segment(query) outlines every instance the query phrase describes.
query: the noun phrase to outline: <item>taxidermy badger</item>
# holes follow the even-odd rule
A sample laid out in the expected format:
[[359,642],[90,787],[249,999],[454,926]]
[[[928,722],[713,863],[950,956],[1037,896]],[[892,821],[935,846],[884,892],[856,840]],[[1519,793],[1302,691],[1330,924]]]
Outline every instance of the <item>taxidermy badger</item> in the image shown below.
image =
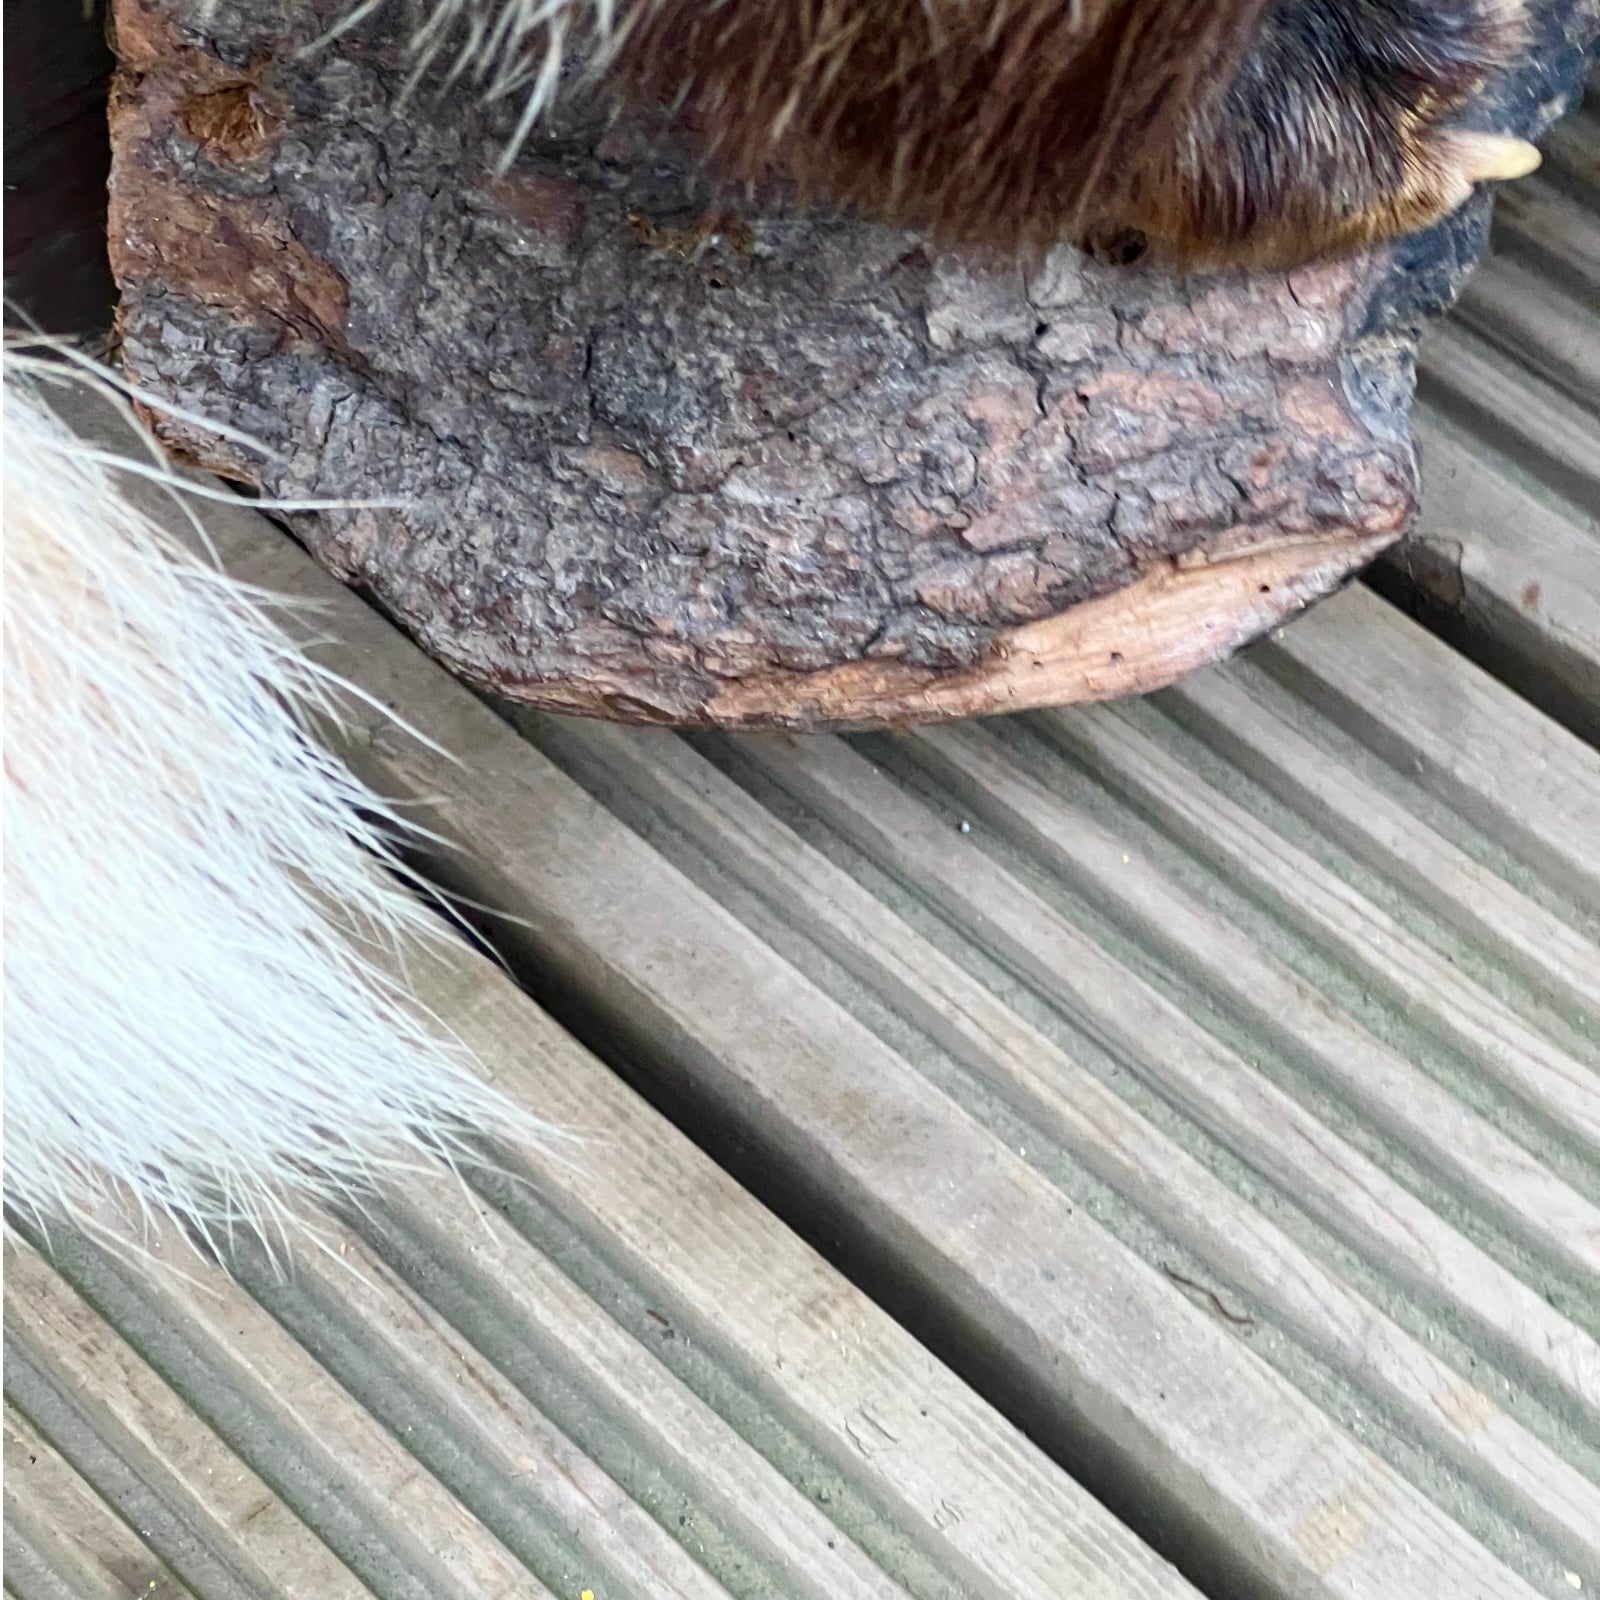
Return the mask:
[[[420,932],[428,916],[391,875],[393,818],[308,737],[306,711],[324,710],[331,688],[248,593],[161,534],[126,493],[126,474],[76,441],[40,397],[58,370],[10,357],[5,382],[6,951],[5,1195],[29,1215],[164,1212],[201,1225],[272,1217],[294,1191],[339,1192],[419,1142],[435,1149],[458,1124],[527,1129],[409,1007],[371,945]],[[1466,200],[1476,182],[1530,171],[1538,157],[1521,140],[1461,128],[1454,119],[1521,41],[1515,0],[438,0],[420,23],[367,0],[341,26],[408,28],[417,65],[478,74],[494,92],[524,94],[530,122],[552,99],[603,79],[628,100],[677,107],[717,167],[737,179],[784,172],[803,195],[943,237],[1016,249],[1122,232],[1178,263],[1279,265],[1351,250],[1434,221]]]

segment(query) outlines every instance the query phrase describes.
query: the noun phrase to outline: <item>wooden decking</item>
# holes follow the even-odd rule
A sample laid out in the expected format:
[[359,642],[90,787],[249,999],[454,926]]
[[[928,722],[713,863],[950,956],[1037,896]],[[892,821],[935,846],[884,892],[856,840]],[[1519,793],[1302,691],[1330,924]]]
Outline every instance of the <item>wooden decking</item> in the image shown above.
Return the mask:
[[[255,1253],[175,1276],[63,1234],[6,1262],[6,1586],[15,1595],[735,1597],[1498,1600],[1600,1593],[1600,756],[1587,742],[1600,702],[1600,581],[1593,324],[1561,335],[1561,371],[1493,344],[1526,263],[1509,258],[1429,355],[1420,430],[1431,490],[1413,579],[1458,541],[1452,644],[1364,586],[1349,591],[1231,664],[1151,699],[908,735],[809,740],[674,736],[500,712],[476,699],[248,511],[209,518],[227,563],[280,591],[321,599],[327,660],[450,754],[449,761],[358,706],[344,736],[353,763],[459,843],[439,875],[509,916],[485,924],[522,986],[477,954],[426,970],[427,997],[528,1107],[583,1134],[326,1223],[332,1252],[304,1251],[287,1277]],[[1558,169],[1511,219],[1516,228],[1583,228]],[[1513,678],[1554,685],[1540,710],[1452,645]]]
[[1600,742],[1600,588],[1593,574],[1600,528],[1600,297],[1600,75],[1594,76],[1585,108],[1552,130],[1540,174],[1508,189],[1497,204],[1493,256],[1476,275],[1452,318],[1430,332],[1424,343],[1414,430],[1423,452],[1424,498],[1417,529],[1392,561],[1400,585],[1424,593],[1445,636],[1593,742]]

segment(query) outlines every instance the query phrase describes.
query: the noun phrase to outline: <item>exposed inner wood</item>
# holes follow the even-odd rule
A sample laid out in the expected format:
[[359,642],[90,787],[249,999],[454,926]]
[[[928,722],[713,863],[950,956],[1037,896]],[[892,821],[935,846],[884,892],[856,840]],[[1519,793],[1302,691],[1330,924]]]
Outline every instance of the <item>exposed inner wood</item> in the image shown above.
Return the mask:
[[708,719],[725,726],[818,726],[851,722],[863,704],[893,704],[897,716],[918,723],[1033,709],[1072,700],[1104,699],[1161,688],[1179,674],[1233,653],[1290,612],[1326,593],[1342,577],[1392,541],[1379,534],[1363,544],[1341,536],[1274,549],[1255,550],[1217,563],[1179,563],[1141,578],[1126,588],[1004,634],[984,660],[963,674],[939,674],[925,670],[854,662],[824,672],[745,680],[722,691],[707,707]]

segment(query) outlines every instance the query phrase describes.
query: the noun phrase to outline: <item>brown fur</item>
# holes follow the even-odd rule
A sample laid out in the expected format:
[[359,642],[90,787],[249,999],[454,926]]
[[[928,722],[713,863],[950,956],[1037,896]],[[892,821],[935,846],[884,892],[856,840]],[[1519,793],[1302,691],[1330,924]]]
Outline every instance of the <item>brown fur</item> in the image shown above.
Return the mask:
[[1497,0],[855,0],[649,0],[631,14],[616,65],[649,98],[679,103],[725,170],[742,179],[785,171],[805,194],[946,239],[1018,248],[1131,230],[1159,251],[1183,261],[1282,264],[1345,251],[1429,223],[1464,201],[1475,177],[1504,175],[1523,158],[1512,141],[1459,140],[1449,119],[1517,49],[1519,20]]

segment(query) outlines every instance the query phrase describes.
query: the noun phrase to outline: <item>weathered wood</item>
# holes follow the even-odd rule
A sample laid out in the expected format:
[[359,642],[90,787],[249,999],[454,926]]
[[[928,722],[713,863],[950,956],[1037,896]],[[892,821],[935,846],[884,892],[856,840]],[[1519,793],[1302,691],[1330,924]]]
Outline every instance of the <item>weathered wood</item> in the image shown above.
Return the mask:
[[[1202,782],[1154,740],[1122,722],[1064,716],[1051,729],[1114,788],[1160,819],[1164,826],[1268,905],[1276,907],[1405,1006],[1425,1006],[1437,1014],[1436,1027],[1485,1072],[1567,1126],[1600,1156],[1600,1083],[1592,1072],[1551,1043],[1351,885],[1237,804]],[[1329,1051],[1324,1070],[1336,1081],[1351,1071],[1403,1126],[1416,1114],[1424,1121],[1406,1129],[1407,1147],[1478,1167],[1478,1180],[1493,1191],[1519,1171],[1536,1182],[1520,1204],[1524,1227],[1555,1230],[1550,1245],[1585,1256],[1590,1270],[1600,1270],[1600,1210],[1536,1187],[1550,1176],[1528,1152],[1497,1151],[1497,1136],[1487,1127],[1469,1133],[1433,1085],[1396,1080],[1388,1092],[1377,1087],[1386,1074],[1356,1046],[1347,1043],[1338,1062]],[[1174,943],[1215,985],[1269,1028],[1288,1028],[1284,1048],[1316,1052],[1327,1023],[1283,990],[1283,977],[1248,963],[1236,938],[1209,930],[1182,901],[1170,896],[1140,909],[1150,941]],[[1582,947],[1593,964],[1600,950],[1569,935],[1565,944]],[[1059,825],[1051,830],[1056,850],[1071,842]],[[1102,872],[1102,893],[1127,893]],[[1233,945],[1234,965],[1225,971],[1223,951]],[[1044,789],[1035,779],[1030,786],[1042,804]],[[1590,998],[1590,1021],[1600,1021]]]
[[[1600,1346],[1576,1333],[1532,1290],[1522,1285],[1232,1051],[1185,1011],[1120,963],[1097,941],[1021,881],[974,852],[949,851],[944,820],[843,745],[818,741],[783,750],[754,743],[748,753],[846,837],[919,887],[1034,985],[1149,1077],[1204,1125],[1219,1131],[1258,1168],[1319,1205],[1337,1226],[1430,1298],[1455,1300],[1503,1346],[1583,1405],[1600,1410]],[[1567,1190],[1557,1206],[1583,1230],[1578,1243],[1591,1260],[1597,1246],[1595,1209]],[[1218,936],[1214,925],[1194,929],[1194,912],[1169,893],[1163,910],[1169,918],[1188,912],[1187,941]],[[1479,1172],[1478,1183],[1515,1182]]]
[[[894,1248],[897,1279],[913,1278],[956,1319],[969,1349],[991,1351],[1041,1427],[1068,1432],[1098,1487],[1134,1482],[1171,1537],[1208,1546],[1205,1561],[1226,1560],[1238,1593],[1495,1595],[1524,1592],[1443,1518],[1219,1329],[1208,1307],[1194,1305],[1063,1197],[1041,1172],[957,1110],[911,1066],[571,784],[458,699],[451,713],[410,674],[402,702],[421,726],[467,757],[471,775],[458,778],[413,747],[380,740],[384,777],[410,798],[448,799],[432,819],[467,838],[492,865],[479,885],[524,920],[541,965],[574,994],[608,997],[609,1023],[674,1077],[682,1074],[761,1139],[764,1158],[814,1175],[813,1201],[832,1226],[867,1227],[879,1249]],[[1376,1175],[1350,1151],[1330,1156],[1320,1190],[1348,1211],[1369,1209],[1371,1242],[1386,1250],[1399,1212],[1455,1258],[1448,1268],[1480,1316],[1509,1319],[1512,1342],[1543,1362],[1546,1308],[1388,1184],[1381,1203],[1359,1197]],[[1143,1050],[1149,1035],[1149,1005],[1130,1012],[1121,973],[1112,972],[1103,1007]],[[1188,1053],[1205,1039],[1187,1033],[1161,1064],[1199,1076],[1215,1068],[1218,1052]],[[1556,1319],[1559,1379],[1584,1385],[1567,1326]],[[1241,1068],[1237,1085],[1255,1099],[1228,1123],[1237,1132],[1258,1126],[1262,1087],[1247,1088]]]
[[4,1560],[8,1589],[22,1600],[129,1600],[129,1596],[149,1596],[149,1600],[180,1600],[179,1581],[20,1414],[7,1405],[4,1420]]
[[[542,982],[742,1171],[851,1250],[855,1265],[1141,1529],[1227,1595],[1492,1596],[1560,1594],[1595,1571],[1593,1276],[1496,1226],[1529,1168],[1438,1183],[1408,1158],[1399,1122],[1358,1085],[1330,1095],[1321,1068],[1191,992],[1185,1003],[1159,948],[1079,899],[1046,857],[967,810],[915,758],[949,736],[868,742],[881,774],[836,742],[675,738],[531,717],[544,756],[250,514],[226,509],[207,521],[239,575],[331,607],[307,620],[334,665],[444,746],[456,762],[419,747],[368,707],[352,707],[345,747],[362,768],[468,847],[449,858],[474,893],[523,919],[502,929]],[[973,1593],[1056,1593],[1067,1552],[1100,1538],[1083,1520],[985,1496],[982,1512],[941,1485],[971,1469],[969,1424],[887,1378],[862,1345],[860,1319],[818,1312],[829,1273],[720,1175],[577,1051],[560,1052],[495,981],[427,998],[516,1083],[530,1107],[594,1132],[602,1166],[587,1171],[559,1147],[538,1162],[533,1187],[582,1238],[543,1226],[515,1183],[491,1192],[516,1232],[649,1343],[657,1311],[817,1448],[871,1476],[871,1496]],[[1050,750],[1040,765],[1122,837],[1141,895],[1160,871],[1225,914],[1276,960],[1301,933],[1239,909],[1239,890],[1149,823]],[[535,1326],[536,1302],[488,1285],[474,1301],[473,1248],[519,1281],[538,1276],[521,1243],[492,1223],[450,1258],[418,1252],[401,1274],[474,1343],[483,1318],[510,1347]],[[1511,1107],[1485,1107],[1420,1005],[1415,1061],[1485,1121],[1586,1193],[1592,1182],[1576,1138],[1549,1142]],[[1352,650],[1376,646],[1390,673],[1357,686],[1360,706],[1412,687],[1438,647],[1359,589],[1333,603]],[[1571,739],[1465,668],[1483,714],[1555,763]],[[1306,700],[1278,692],[1294,723],[1336,756],[1354,745],[1318,707],[1350,717],[1310,669]],[[1333,953],[1308,977],[1333,1008],[1390,1044],[1391,1011],[1356,1001]],[[1432,812],[1402,735],[1392,778],[1414,821],[1460,822]],[[837,762],[848,782],[819,810],[796,803],[795,789]],[[589,1248],[624,1281],[618,1298],[581,1279]],[[986,729],[983,740],[1032,742],[1053,718]],[[1447,760],[1450,729],[1421,710],[1434,764]],[[1538,1026],[1541,1009],[1513,986],[1488,990]],[[681,1397],[668,1391],[631,1437],[646,1439]],[[1499,799],[1508,822],[1538,797],[1517,784]],[[1222,758],[1189,750],[1191,774],[1211,779]],[[1017,1456],[1007,1453],[985,1482],[1017,1483]],[[444,1209],[448,1235],[467,1240],[467,1209]],[[317,1337],[360,1324],[323,1314]]]
[[[367,1591],[149,1365],[28,1246],[11,1240],[6,1254],[6,1381],[8,1397],[93,1485],[98,1495],[141,1533],[148,1547],[198,1595],[221,1595],[244,1600],[260,1594],[294,1600],[359,1600]],[[300,1374],[301,1386],[283,1391],[305,1402],[314,1398]],[[337,1410],[323,1413],[330,1424]]]
[[[1323,994],[1226,918],[1171,883],[1158,865],[1054,791],[1046,774],[1033,772],[986,729],[973,727],[922,736],[939,780],[994,828],[1091,897],[1153,949],[1159,949],[1284,1052],[1314,1063],[1320,1079],[1452,1184],[1471,1190],[1533,1245],[1600,1277],[1600,1209],[1550,1172],[1541,1161],[1345,1015],[1330,1012]],[[1447,962],[1305,852],[1288,845],[1249,812],[1203,783],[1153,739],[1105,714],[1063,713],[1045,726],[1096,771],[1269,904],[1280,903],[1327,948],[1341,951],[1379,984],[1391,983],[1405,1005],[1433,1004],[1443,1021],[1463,1012],[1456,1038],[1484,1068],[1539,1106],[1556,1105],[1600,1159],[1600,1081],[1582,1064],[1556,1049],[1506,1007],[1483,995]]]
[[1600,1563],[1600,1488],[1572,1470],[1440,1360],[1151,1123],[875,897],[708,761],[676,738],[570,724],[546,733],[579,770],[625,788],[770,903],[784,907],[785,920],[858,977],[1107,1183],[1131,1194],[1208,1267],[1209,1283],[1225,1272],[1236,1307],[1268,1306],[1335,1367],[1382,1394],[1463,1473],[1511,1500],[1579,1564]]
[[[370,592],[448,664],[479,685],[538,705],[628,720],[800,726],[943,718],[1148,689],[1236,648],[1334,587],[1398,536],[1413,507],[1415,470],[1403,426],[1416,322],[1452,298],[1482,244],[1485,203],[1397,249],[1294,274],[1194,279],[1097,263],[1065,247],[1023,270],[931,253],[919,238],[714,190],[676,143],[599,115],[538,133],[506,176],[492,170],[517,108],[483,108],[463,89],[417,95],[401,110],[392,18],[306,54],[319,22],[304,0],[218,0],[202,14],[185,0],[120,0],[112,234],[129,371],[149,391],[258,438],[265,457],[186,425],[160,424],[169,443],[274,495],[400,500],[400,508],[302,515],[295,526],[320,559]],[[1534,132],[1562,102],[1592,0],[1544,0],[1527,73],[1486,108]]]
[[1591,73],[1586,106],[1550,132],[1543,171],[1506,188],[1497,203],[1492,252],[1451,318],[1430,330],[1420,345],[1418,400],[1413,423],[1422,463],[1421,505],[1409,536],[1380,563],[1374,580],[1457,648],[1594,745],[1600,743],[1600,313],[1600,69]]
[[[1201,672],[1168,693],[1161,706],[1317,828],[1322,837],[1336,841],[1384,877],[1399,884],[1448,923],[1510,965],[1557,1006],[1588,1014],[1600,1029],[1600,947],[1439,834],[1260,698],[1261,677],[1237,667],[1230,673]],[[1551,1115],[1600,1128],[1600,1103],[1586,1113],[1583,1106],[1600,1094],[1600,1083],[1584,1085],[1584,1096],[1569,1102],[1559,1091],[1541,1100]],[[1381,960],[1364,964],[1376,975],[1387,969]],[[1440,1000],[1442,991],[1430,988],[1430,1000]]]
[[1384,758],[1405,763],[1418,780],[1484,832],[1525,857],[1591,918],[1600,917],[1600,858],[1593,845],[1600,836],[1600,756],[1552,722],[1532,716],[1498,684],[1436,640],[1420,639],[1400,614],[1372,595],[1358,592],[1344,608],[1359,617],[1359,627],[1340,629],[1332,619],[1314,613],[1274,642],[1262,659],[1288,682],[1314,682],[1328,713]]
[[1553,395],[1463,331],[1433,343],[1425,373],[1428,394],[1444,405],[1419,405],[1413,423],[1423,462],[1423,506],[1410,534],[1374,576],[1382,591],[1417,611],[1443,638],[1593,744],[1600,739],[1600,414]]

